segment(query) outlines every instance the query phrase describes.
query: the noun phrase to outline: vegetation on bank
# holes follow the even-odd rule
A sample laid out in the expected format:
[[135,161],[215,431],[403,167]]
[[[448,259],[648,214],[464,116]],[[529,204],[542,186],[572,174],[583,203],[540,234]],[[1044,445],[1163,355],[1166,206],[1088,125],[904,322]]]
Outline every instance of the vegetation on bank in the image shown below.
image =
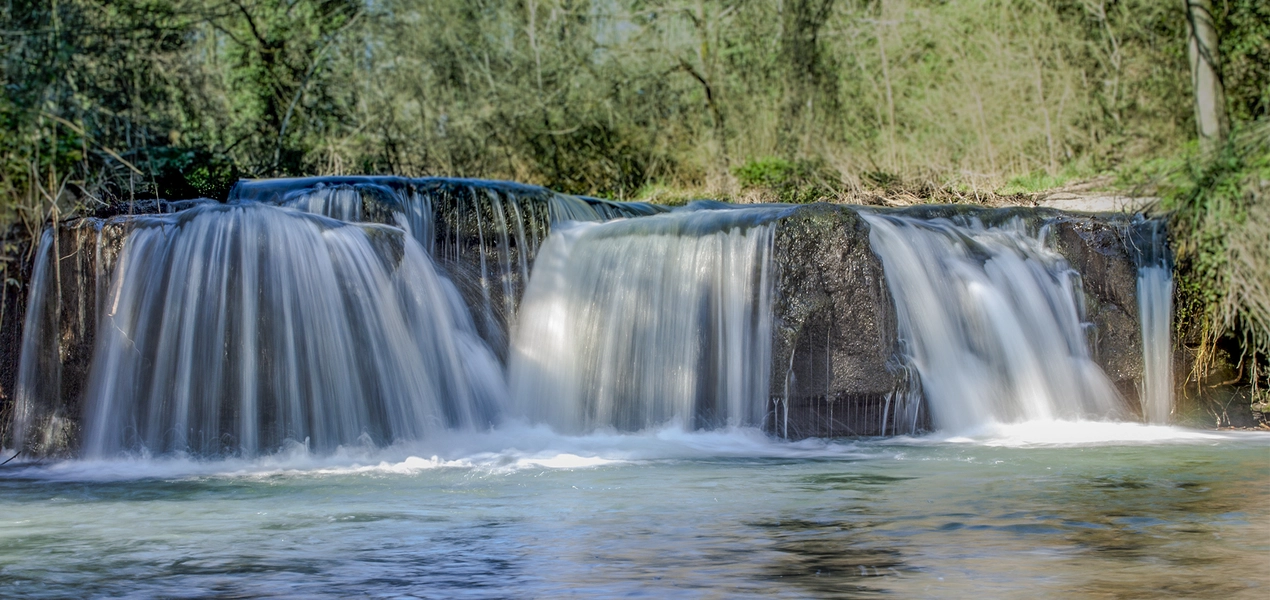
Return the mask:
[[1157,172],[1146,181],[1156,181],[1162,197],[1160,209],[1172,219],[1172,244],[1177,265],[1178,331],[1196,330],[1198,353],[1191,379],[1199,383],[1209,380],[1208,372],[1221,357],[1223,342],[1235,348],[1224,358],[1235,363],[1235,379],[1225,383],[1250,382],[1252,403],[1266,404],[1270,389],[1270,287],[1270,119],[1238,125],[1226,143],[1205,155],[1192,146],[1183,155],[1142,165],[1140,169]]
[[[1205,349],[1234,338],[1244,354],[1242,380],[1265,384],[1267,334],[1266,141],[1270,116],[1270,5],[1260,0],[1210,0],[1231,138],[1217,148],[1201,149],[1196,142],[1186,0],[784,0],[778,3],[713,0],[7,0],[0,5],[0,227],[33,236],[46,221],[104,204],[149,197],[223,197],[238,177],[369,173],[489,177],[536,183],[566,192],[673,203],[702,195],[739,201],[972,202],[1029,195],[1082,180],[1156,196],[1175,221],[1180,303],[1204,332]],[[17,246],[5,242],[4,269],[18,263]]]

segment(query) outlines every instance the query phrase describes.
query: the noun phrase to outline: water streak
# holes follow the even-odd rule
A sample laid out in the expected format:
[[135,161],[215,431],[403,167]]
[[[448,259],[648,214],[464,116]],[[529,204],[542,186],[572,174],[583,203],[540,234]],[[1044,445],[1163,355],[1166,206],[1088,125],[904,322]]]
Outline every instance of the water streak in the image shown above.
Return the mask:
[[771,253],[773,224],[761,222],[761,211],[724,211],[685,212],[602,224],[579,224],[556,230],[541,249],[524,301],[522,317],[513,340],[509,379],[518,412],[563,431],[576,432],[601,427],[637,430],[674,421],[691,428],[727,425],[759,425],[763,419],[769,392],[771,340]]
[[282,179],[240,182],[230,200],[280,204],[346,221],[387,223],[401,226],[422,244],[452,279],[474,313],[479,332],[500,357],[506,357],[509,332],[515,320],[521,296],[537,251],[554,223],[569,221],[599,221],[654,214],[665,209],[644,203],[613,202],[556,193],[544,188],[508,182],[442,178],[407,179],[394,177],[341,177],[333,178]]
[[40,450],[64,446],[69,432],[65,416],[46,407],[59,405],[60,397],[62,362],[57,354],[57,345],[48,343],[57,333],[55,307],[48,296],[58,294],[53,279],[57,277],[55,260],[55,230],[51,228],[43,232],[37,251],[25,318],[14,405],[13,434],[15,447],[21,449],[33,448]]
[[1140,397],[1144,420],[1149,423],[1164,424],[1170,421],[1173,405],[1172,347],[1171,343],[1173,278],[1167,245],[1167,234],[1161,221],[1155,220],[1138,224],[1138,230],[1146,239],[1142,241],[1143,263],[1138,272],[1137,285],[1139,316],[1142,335],[1143,361],[1144,366]]

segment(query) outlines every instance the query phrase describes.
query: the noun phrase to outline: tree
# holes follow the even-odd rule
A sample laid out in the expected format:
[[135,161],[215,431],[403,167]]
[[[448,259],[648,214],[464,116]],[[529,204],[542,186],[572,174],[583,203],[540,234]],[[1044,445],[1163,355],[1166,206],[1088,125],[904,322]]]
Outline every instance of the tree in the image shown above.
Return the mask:
[[1219,43],[1210,0],[1186,0],[1188,27],[1188,49],[1195,100],[1196,123],[1201,145],[1208,150],[1221,146],[1225,139],[1229,129],[1225,106],[1225,96],[1220,67]]

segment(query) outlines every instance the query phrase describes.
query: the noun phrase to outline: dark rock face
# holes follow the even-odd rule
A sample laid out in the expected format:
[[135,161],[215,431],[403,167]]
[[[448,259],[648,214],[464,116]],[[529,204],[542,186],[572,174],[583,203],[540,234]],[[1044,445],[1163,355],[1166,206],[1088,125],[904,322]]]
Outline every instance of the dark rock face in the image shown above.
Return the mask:
[[789,438],[880,435],[888,400],[905,389],[908,382],[900,362],[895,307],[886,285],[882,264],[870,247],[868,226],[852,208],[820,204],[800,208],[777,223],[774,242],[777,286],[773,308],[772,399],[766,424],[768,431]]
[[[126,233],[121,225],[104,228],[105,219],[122,215],[168,214],[213,201],[208,199],[176,201],[144,199],[135,202],[109,205],[96,211],[93,218],[73,219],[59,224],[56,247],[61,258],[54,266],[50,256],[46,266],[59,279],[51,288],[60,291],[61,299],[45,300],[39,310],[37,324],[46,331],[55,332],[60,345],[56,353],[41,357],[41,372],[56,380],[55,386],[67,385],[66,394],[51,394],[44,405],[51,407],[48,415],[69,415],[68,423],[77,423],[78,407],[74,399],[81,392],[93,346],[98,287],[105,284],[96,280],[99,263],[111,266]],[[14,241],[14,256],[7,257],[4,281],[0,282],[0,429],[0,446],[11,447],[11,431],[9,425],[12,421],[28,306],[37,257],[35,253],[40,242],[39,237]],[[52,447],[67,447],[75,437],[71,426],[62,442],[49,442]],[[98,245],[98,237],[105,239],[105,244]]]
[[432,255],[458,289],[471,310],[479,332],[502,361],[506,362],[510,324],[517,311],[538,249],[549,233],[551,224],[550,205],[551,191],[526,186],[504,187],[481,187],[448,180],[424,182],[419,191],[430,199],[433,219]]
[[1136,243],[1135,226],[1125,215],[1085,215],[1063,214],[1052,219],[1051,226],[1056,248],[1081,276],[1085,295],[1086,317],[1094,326],[1090,340],[1094,360],[1103,369],[1125,398],[1127,406],[1135,412],[1141,410],[1137,398],[1144,367],[1137,284],[1138,269],[1144,257],[1140,244]]
[[[897,405],[913,391],[898,340],[894,303],[888,291],[881,262],[871,250],[867,225],[851,207],[816,205],[797,209],[777,225],[774,255],[778,274],[773,348],[772,389],[767,430],[788,437],[863,435],[929,430],[929,412],[921,405],[914,420],[902,425],[893,421]],[[989,225],[1020,219],[1030,227],[1049,230],[1054,247],[1082,277],[1093,358],[1119,389],[1130,412],[1139,412],[1138,391],[1143,375],[1143,354],[1137,283],[1139,266],[1165,250],[1146,248],[1148,222],[1125,215],[1084,215],[1045,209],[1012,208],[996,210],[954,206],[925,206],[901,210],[908,215],[929,218],[973,217]]]
[[9,253],[0,257],[4,262],[0,272],[0,448],[12,448],[7,425],[11,419],[20,355],[23,326],[26,311],[31,264],[28,259],[29,253],[34,251],[32,240],[20,238],[6,240],[4,251]]
[[[26,368],[33,369],[40,385],[29,391],[33,395],[26,404],[24,450],[36,455],[59,456],[71,454],[78,448],[81,403],[93,353],[98,313],[107,294],[106,286],[128,228],[126,219],[109,222],[93,217],[68,222],[46,233],[51,243],[36,256],[33,272],[44,271],[45,281],[33,280],[29,304],[24,325],[24,337],[18,352],[28,352]],[[15,375],[15,385],[22,374],[19,370]],[[15,403],[15,411],[23,408]]]

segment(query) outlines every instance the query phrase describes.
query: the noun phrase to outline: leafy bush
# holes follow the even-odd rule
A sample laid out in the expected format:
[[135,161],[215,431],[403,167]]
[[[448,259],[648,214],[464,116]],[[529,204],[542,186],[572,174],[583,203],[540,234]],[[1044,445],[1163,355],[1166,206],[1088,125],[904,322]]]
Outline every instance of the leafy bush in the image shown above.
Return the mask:
[[232,187],[243,174],[242,168],[226,157],[213,154],[206,149],[163,147],[148,150],[142,163],[152,174],[154,193],[158,198],[181,199],[204,197],[224,201]]
[[[432,174],[514,179],[579,193],[628,199],[652,184],[724,194],[733,175],[746,187],[770,189],[784,202],[832,197],[843,188],[993,190],[1034,191],[1068,178],[1073,164],[1090,173],[1173,152],[1193,135],[1183,3],[1146,0],[1002,0],[991,2],[835,2],[828,0],[740,3],[722,0],[472,2],[467,0],[258,0],[225,3],[206,0],[14,0],[0,4],[0,84],[0,225],[19,217],[42,221],[55,208],[65,214],[77,201],[153,195],[220,195],[233,177],[361,173]],[[1267,114],[1269,8],[1256,0],[1228,0],[1216,14],[1232,120],[1246,120]]]
[[[1230,335],[1241,350],[1240,367],[1256,393],[1266,388],[1270,353],[1270,118],[1236,127],[1227,144],[1208,157],[1193,150],[1177,164],[1157,163],[1153,168],[1164,173],[1162,208],[1171,213],[1174,252],[1177,260],[1179,309],[1183,326],[1197,326],[1204,333],[1200,355],[1210,354],[1222,337]],[[1202,359],[1199,368],[1208,367]]]
[[742,186],[748,188],[764,188],[773,192],[779,201],[790,203],[805,203],[831,199],[840,191],[841,186],[837,179],[837,174],[827,167],[823,161],[807,160],[790,161],[774,157],[766,157],[749,161],[735,168],[733,172]]

